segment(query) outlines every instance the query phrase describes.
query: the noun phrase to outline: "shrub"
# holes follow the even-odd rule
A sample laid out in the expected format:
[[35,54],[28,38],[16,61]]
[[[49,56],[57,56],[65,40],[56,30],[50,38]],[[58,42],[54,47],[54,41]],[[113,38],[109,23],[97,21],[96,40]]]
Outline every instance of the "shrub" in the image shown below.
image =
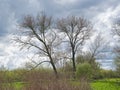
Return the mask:
[[96,61],[94,57],[92,59],[91,56],[92,58],[91,53],[88,53],[84,55],[78,55],[76,59],[76,63],[79,64],[86,63],[90,64],[90,65],[92,69],[92,78],[95,79],[99,79],[100,69],[100,64],[97,62]]
[[83,78],[83,77],[87,79],[91,78],[92,74],[92,68],[90,64],[88,63],[81,63],[83,64],[79,64],[77,65],[76,76],[78,78]]

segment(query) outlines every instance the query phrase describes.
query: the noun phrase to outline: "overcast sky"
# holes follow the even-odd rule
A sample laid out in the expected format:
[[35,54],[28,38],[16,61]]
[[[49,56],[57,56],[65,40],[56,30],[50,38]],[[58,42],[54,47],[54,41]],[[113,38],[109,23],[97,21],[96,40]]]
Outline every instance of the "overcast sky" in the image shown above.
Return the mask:
[[49,15],[57,18],[62,17],[64,17],[70,15],[83,16],[89,20],[93,23],[94,27],[97,31],[99,31],[103,32],[104,35],[111,38],[111,36],[109,35],[111,27],[111,24],[114,19],[119,18],[120,14],[120,0],[0,0],[0,62],[1,66],[3,64],[5,67],[12,68],[16,67],[21,66],[26,59],[25,53],[27,52],[27,51],[23,53],[23,51],[19,51],[18,53],[18,47],[17,47],[12,43],[11,42],[12,34],[16,32],[17,32],[17,25],[20,21],[23,16],[29,14],[35,15],[40,12],[43,11],[44,11]]

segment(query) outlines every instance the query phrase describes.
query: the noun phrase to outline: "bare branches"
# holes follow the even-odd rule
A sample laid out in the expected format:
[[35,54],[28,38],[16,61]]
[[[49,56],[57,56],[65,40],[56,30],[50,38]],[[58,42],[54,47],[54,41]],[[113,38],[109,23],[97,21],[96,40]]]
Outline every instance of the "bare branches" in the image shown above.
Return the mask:
[[36,67],[35,65],[31,70],[32,70],[36,68],[43,63],[46,63],[44,62],[50,63],[50,61],[43,61],[41,62],[37,64],[36,63]]
[[[19,36],[15,37],[14,41],[15,41],[20,44],[21,48],[22,47],[21,49],[25,48],[30,49],[32,47],[36,48],[38,50],[38,54],[44,55],[48,57],[49,59],[49,61],[43,61],[36,65],[35,68],[42,63],[46,62],[50,62],[56,75],[57,75],[57,70],[55,64],[53,60],[53,57],[52,57],[54,53],[53,54],[54,50],[53,52],[54,49],[51,49],[54,47],[54,43],[55,43],[57,37],[56,32],[53,31],[52,25],[53,21],[52,23],[52,18],[47,16],[43,13],[41,14],[36,17],[31,16],[29,15],[24,17],[23,22],[20,24],[20,28],[23,30],[21,30],[22,32],[20,33],[24,33],[24,39],[23,36]],[[49,36],[49,31],[52,34],[50,35]]]
[[98,54],[100,57],[100,52],[107,46],[108,42],[109,41],[105,41],[105,40],[101,34],[102,33],[98,33],[94,39],[93,41],[90,41],[90,45],[88,47],[89,51],[91,55],[89,59],[90,59],[90,61],[94,59],[95,58],[97,58]]
[[70,45],[72,57],[73,62],[73,66],[74,72],[76,68],[75,63],[75,56],[78,49],[85,41],[85,40],[89,39],[89,38],[91,34],[92,28],[92,24],[91,26],[90,22],[85,19],[81,17],[78,17],[73,16],[65,18],[64,18],[60,20],[58,20],[57,24],[57,28],[67,36],[68,38],[67,40]]
[[83,44],[85,40],[89,38],[91,34],[92,26],[89,21],[88,21],[85,19],[81,17],[78,18],[78,17],[71,16],[73,17],[69,17],[58,21],[57,26],[59,30],[60,28],[60,31],[65,33],[69,39],[70,43],[74,45],[73,46],[79,43],[79,45],[77,45],[76,50],[80,44],[81,46]]
[[[21,33],[25,33],[23,35],[15,37],[15,39],[14,41],[18,42],[22,48],[21,49],[25,48],[29,49],[33,47],[37,49],[38,51],[39,56],[42,55],[44,55],[48,57],[51,64],[56,75],[57,75],[57,70],[55,65],[55,61],[58,60],[58,61],[62,58],[56,59],[58,58],[57,54],[59,54],[57,53],[63,50],[58,50],[58,47],[62,42],[63,41],[67,42],[69,48],[70,45],[71,52],[70,52],[73,63],[73,67],[74,71],[76,70],[75,61],[77,51],[81,49],[79,48],[84,44],[85,40],[89,39],[89,38],[91,35],[92,27],[91,23],[82,17],[78,17],[72,16],[65,18],[63,18],[57,21],[57,23],[55,23],[57,27],[57,29],[54,29],[53,24],[53,22],[52,17],[49,17],[44,14],[46,13],[41,13],[43,14],[39,14],[35,17],[29,15],[24,17],[23,21],[20,25],[21,31]],[[47,62],[47,61],[42,62],[36,65],[35,68],[42,63]],[[60,34],[61,33],[64,35],[60,36]],[[63,47],[66,48],[68,47]],[[58,32],[59,31],[61,32]]]
[[114,35],[118,35],[120,38],[120,21],[118,21],[114,23],[112,29],[112,31]]

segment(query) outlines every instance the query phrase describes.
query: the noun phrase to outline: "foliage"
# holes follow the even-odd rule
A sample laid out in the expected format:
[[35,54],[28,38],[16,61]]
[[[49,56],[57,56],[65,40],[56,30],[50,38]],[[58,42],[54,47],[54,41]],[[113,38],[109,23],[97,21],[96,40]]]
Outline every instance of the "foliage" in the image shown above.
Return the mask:
[[91,78],[92,72],[92,68],[90,64],[88,63],[81,63],[83,64],[79,64],[77,65],[76,76],[78,78],[85,77],[86,79],[89,78],[87,79]]
[[78,55],[76,59],[77,64],[88,63],[91,65],[92,71],[92,78],[94,79],[98,79],[99,78],[100,70],[100,64],[99,63],[95,61],[95,58],[91,58],[90,59],[91,55],[92,54],[88,53],[84,55]]
[[100,71],[99,78],[115,78],[119,77],[117,72],[112,70],[107,70],[101,69]]

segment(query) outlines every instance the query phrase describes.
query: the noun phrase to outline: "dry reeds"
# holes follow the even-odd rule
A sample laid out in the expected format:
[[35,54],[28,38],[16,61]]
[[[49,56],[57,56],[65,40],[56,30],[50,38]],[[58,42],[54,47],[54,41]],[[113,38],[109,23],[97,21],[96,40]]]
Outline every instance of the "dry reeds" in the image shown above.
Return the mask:
[[[25,86],[24,90],[85,90],[89,90],[88,88],[88,84],[87,82],[83,83],[83,82],[79,85],[74,85],[70,83],[70,79],[69,81],[67,77],[67,79],[59,76],[59,77],[60,78],[56,79],[53,73],[43,72],[34,71],[29,73],[28,73],[26,78],[26,82],[29,83]],[[87,89],[85,87],[85,85],[87,85]]]

